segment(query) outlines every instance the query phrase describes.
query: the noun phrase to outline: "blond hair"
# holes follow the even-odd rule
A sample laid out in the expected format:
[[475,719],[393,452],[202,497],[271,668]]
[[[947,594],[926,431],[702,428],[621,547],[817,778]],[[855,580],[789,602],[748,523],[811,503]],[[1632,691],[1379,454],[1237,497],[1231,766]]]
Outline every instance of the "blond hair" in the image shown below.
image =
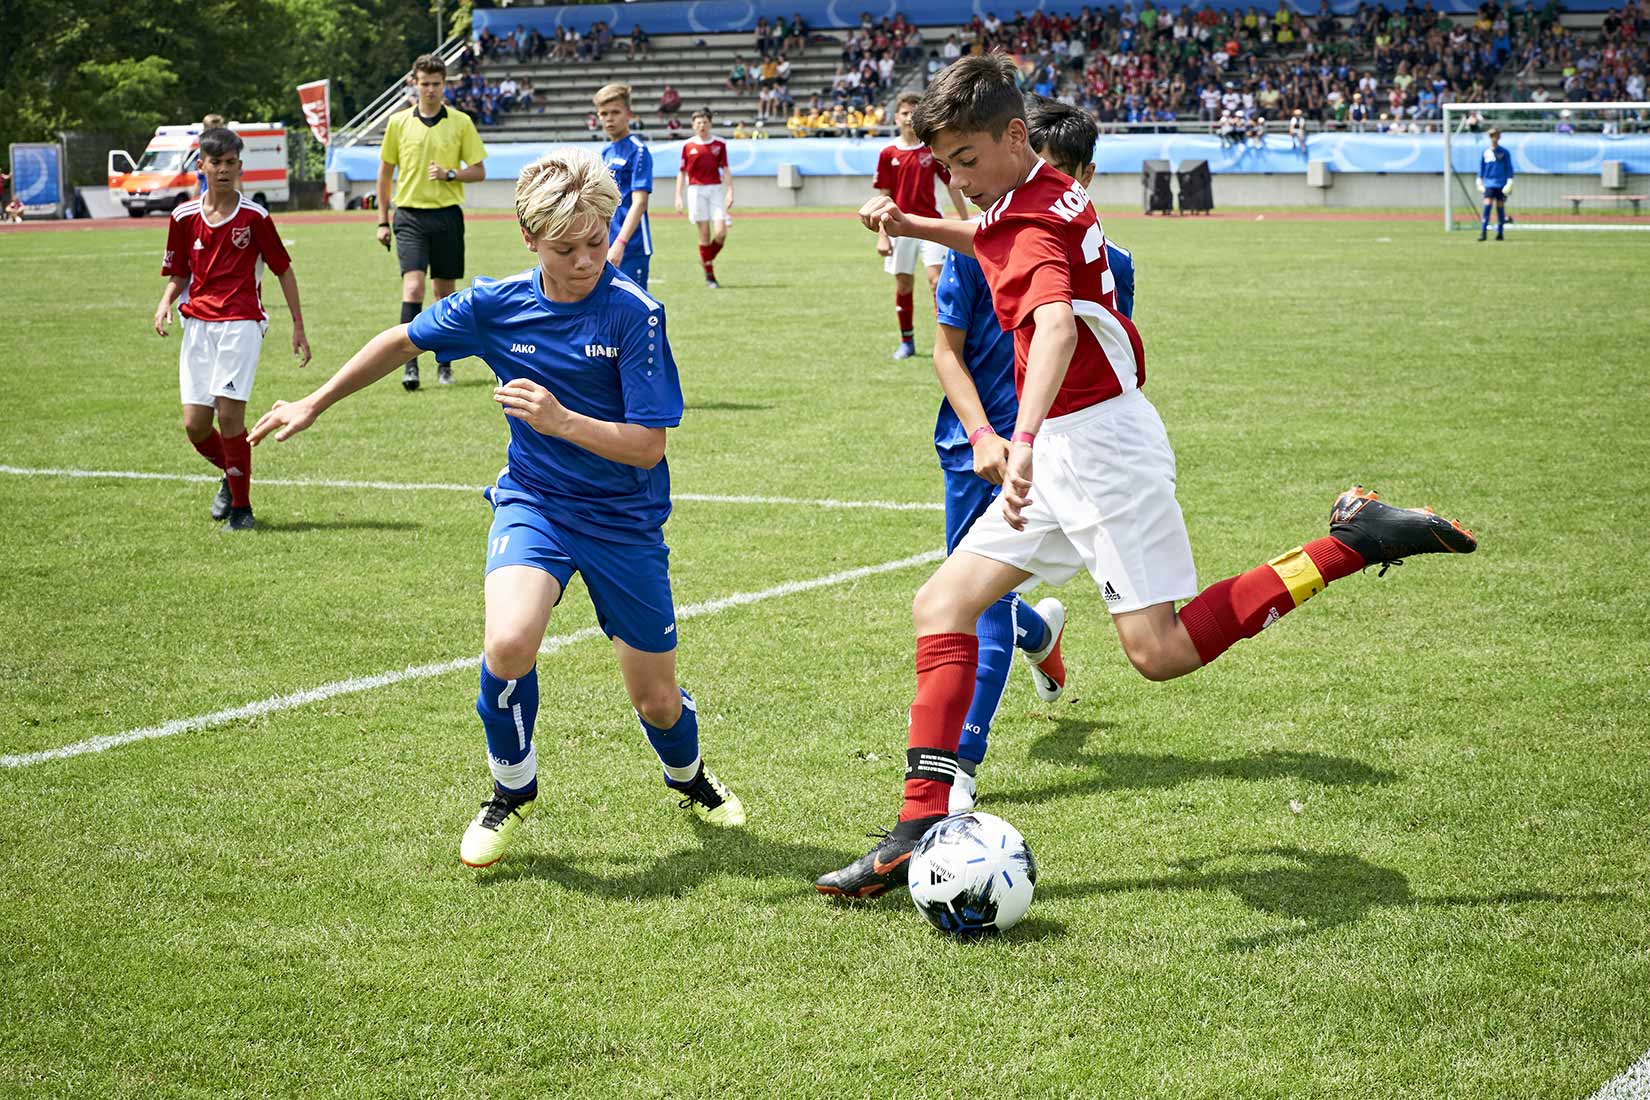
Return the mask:
[[606,103],[615,99],[622,99],[626,107],[630,107],[632,91],[630,85],[623,83],[610,83],[600,88],[593,97],[593,104],[599,108]]
[[602,160],[585,148],[568,146],[553,149],[523,169],[517,182],[515,208],[521,227],[533,238],[561,238],[577,231],[586,223],[607,224],[620,202],[620,194]]

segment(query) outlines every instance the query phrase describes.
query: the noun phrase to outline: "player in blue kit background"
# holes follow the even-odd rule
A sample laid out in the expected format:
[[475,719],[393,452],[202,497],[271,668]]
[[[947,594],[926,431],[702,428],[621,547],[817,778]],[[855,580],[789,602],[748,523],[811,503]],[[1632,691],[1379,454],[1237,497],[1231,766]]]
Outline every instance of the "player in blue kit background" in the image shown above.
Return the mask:
[[[998,496],[1019,405],[1015,395],[1013,338],[1000,328],[983,272],[975,258],[949,250],[942,268],[936,299],[938,324],[933,362],[947,397],[940,407],[934,438],[945,481],[946,550],[951,553],[972,524]],[[958,752],[959,772],[951,788],[949,812],[972,809],[977,789],[976,771],[986,755],[990,729],[1004,692],[1016,646],[1029,663],[1038,698],[1052,703],[1064,689],[1065,672],[1059,647],[1066,616],[1061,601],[1048,597],[1030,609],[1013,592],[994,603],[978,620],[979,655],[974,695],[963,726]],[[1099,128],[1089,114],[1048,99],[1028,105],[1028,135],[1039,156],[1086,187],[1094,175],[1092,159]],[[1121,312],[1132,316],[1134,283],[1132,253],[1107,241],[1108,261],[1117,279],[1117,298]]]
[[627,84],[609,84],[598,90],[593,99],[601,125],[610,142],[602,151],[602,158],[619,192],[620,200],[610,222],[608,261],[646,290],[651,254],[653,250],[647,210],[653,185],[653,162],[651,153],[639,136],[630,133],[631,89]]
[[664,436],[681,421],[683,400],[661,305],[607,262],[607,226],[620,197],[602,162],[584,148],[553,150],[522,171],[515,204],[525,242],[539,263],[515,277],[482,283],[448,297],[411,322],[380,333],[314,393],[294,403],[277,402],[250,433],[254,444],[273,432],[277,442],[305,429],[333,403],[381,378],[421,351],[483,358],[499,378],[494,395],[510,424],[508,464],[485,494],[495,510],[486,557],[484,650],[476,709],[483,725],[494,788],[463,836],[460,859],[478,868],[497,862],[536,802],[538,772],[533,733],[538,704],[537,657],[553,610],[575,571],[582,574],[601,627],[611,639],[629,698],[680,802],[714,826],[743,825],[744,806],[701,762],[694,702],[675,680],[676,624],[662,526],[671,511]]
[[1492,207],[1497,215],[1496,240],[1504,240],[1504,229],[1507,222],[1505,203],[1513,182],[1514,172],[1510,151],[1500,145],[1500,131],[1495,127],[1488,131],[1490,146],[1482,154],[1476,183],[1484,198],[1481,219],[1480,241],[1486,240]]

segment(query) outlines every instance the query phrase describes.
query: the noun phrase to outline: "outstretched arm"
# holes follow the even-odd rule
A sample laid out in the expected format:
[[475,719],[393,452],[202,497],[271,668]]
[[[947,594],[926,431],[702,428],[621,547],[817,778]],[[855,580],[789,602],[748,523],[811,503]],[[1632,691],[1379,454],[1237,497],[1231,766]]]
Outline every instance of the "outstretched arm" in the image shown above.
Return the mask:
[[397,325],[375,336],[326,382],[310,394],[293,403],[279,401],[257,421],[248,435],[254,446],[271,433],[281,442],[310,426],[319,415],[338,401],[380,379],[422,351],[407,336],[408,325]]
[[934,242],[969,256],[974,256],[973,242],[976,228],[974,222],[907,215],[900,210],[890,197],[879,196],[866,202],[859,212],[862,222],[869,230],[892,237],[914,237]]

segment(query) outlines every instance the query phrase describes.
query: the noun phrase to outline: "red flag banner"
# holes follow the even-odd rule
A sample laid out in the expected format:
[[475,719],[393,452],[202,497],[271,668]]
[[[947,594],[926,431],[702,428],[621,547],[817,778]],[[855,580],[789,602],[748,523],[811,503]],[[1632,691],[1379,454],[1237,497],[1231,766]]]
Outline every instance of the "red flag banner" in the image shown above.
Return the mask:
[[317,141],[326,147],[330,137],[330,80],[324,79],[299,85],[297,89],[305,119]]

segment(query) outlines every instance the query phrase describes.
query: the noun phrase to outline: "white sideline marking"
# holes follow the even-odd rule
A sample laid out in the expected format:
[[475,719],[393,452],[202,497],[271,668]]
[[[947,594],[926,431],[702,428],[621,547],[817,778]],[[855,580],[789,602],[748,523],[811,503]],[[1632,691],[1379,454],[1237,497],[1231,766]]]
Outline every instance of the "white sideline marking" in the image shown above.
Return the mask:
[[1635,1063],[1620,1075],[1607,1083],[1591,1096],[1588,1100],[1645,1100],[1650,1097],[1650,1051],[1648,1051]]
[[[709,503],[808,506],[826,509],[852,509],[898,511],[943,511],[943,504],[926,502],[856,501],[747,495],[720,495],[672,492],[672,500]],[[60,468],[31,468],[0,465],[0,474],[27,477],[66,477],[71,478],[216,483],[222,475],[160,473],[136,471],[87,470]],[[257,477],[255,482],[261,485],[394,491],[447,491],[479,493],[484,486],[436,482],[397,483],[393,482],[321,479],[284,479]]]
[[[30,753],[0,756],[0,767],[15,768],[97,752],[134,742],[201,730],[347,695],[477,667],[480,654],[456,659],[409,667],[365,677],[343,680],[210,713],[110,735],[104,735],[52,749]],[[677,609],[677,621],[717,613],[732,608],[835,585],[943,559],[944,550],[933,550],[901,559],[843,571],[821,577],[785,583],[761,590],[734,594]],[[598,627],[589,627],[570,633],[546,638],[539,652],[549,654],[576,643],[604,636]]]

